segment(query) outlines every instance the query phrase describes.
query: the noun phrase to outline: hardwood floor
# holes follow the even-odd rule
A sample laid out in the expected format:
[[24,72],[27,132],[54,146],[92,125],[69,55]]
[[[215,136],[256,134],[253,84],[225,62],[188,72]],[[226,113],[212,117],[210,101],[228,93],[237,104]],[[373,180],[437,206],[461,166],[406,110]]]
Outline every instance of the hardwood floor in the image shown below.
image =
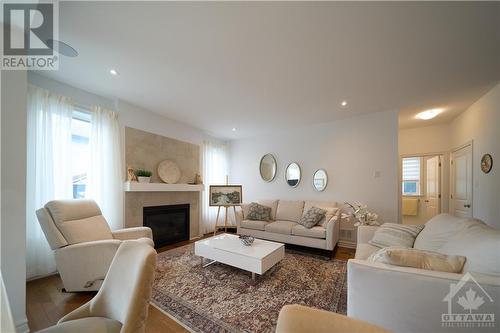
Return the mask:
[[[62,281],[58,275],[51,276],[27,282],[27,315],[31,333],[55,324],[61,317],[75,309],[91,299],[96,292],[62,293]],[[156,308],[150,305],[149,313],[146,330],[147,333],[166,332],[178,333],[183,332],[188,332],[183,327]],[[332,258],[343,260],[347,260],[354,257],[355,249],[341,248],[337,247],[331,254]],[[158,249],[158,253],[194,242],[194,240],[181,242]]]

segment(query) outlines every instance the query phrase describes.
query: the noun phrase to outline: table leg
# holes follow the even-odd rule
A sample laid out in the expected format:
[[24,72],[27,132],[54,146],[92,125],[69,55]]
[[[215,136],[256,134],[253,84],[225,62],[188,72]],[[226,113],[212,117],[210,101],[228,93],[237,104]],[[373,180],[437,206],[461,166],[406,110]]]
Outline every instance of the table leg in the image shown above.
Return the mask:
[[256,273],[252,272],[252,280],[255,281],[255,274]]

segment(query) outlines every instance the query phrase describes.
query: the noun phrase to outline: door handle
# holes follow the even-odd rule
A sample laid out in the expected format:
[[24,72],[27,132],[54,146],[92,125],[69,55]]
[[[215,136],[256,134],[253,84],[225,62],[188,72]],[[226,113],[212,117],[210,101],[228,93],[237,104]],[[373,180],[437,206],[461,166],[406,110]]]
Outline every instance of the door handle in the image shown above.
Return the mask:
[[472,206],[469,204],[465,204],[464,206],[465,208],[469,208]]
[[428,203],[430,201],[428,200],[424,200],[424,202]]

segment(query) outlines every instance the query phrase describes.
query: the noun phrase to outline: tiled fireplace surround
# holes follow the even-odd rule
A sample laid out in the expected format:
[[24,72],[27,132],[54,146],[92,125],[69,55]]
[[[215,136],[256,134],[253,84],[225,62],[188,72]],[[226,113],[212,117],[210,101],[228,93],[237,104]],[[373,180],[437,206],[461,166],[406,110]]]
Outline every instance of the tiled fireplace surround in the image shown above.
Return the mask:
[[[200,147],[197,145],[154,134],[128,127],[125,127],[125,162],[127,167],[130,166],[136,169],[145,169],[153,172],[151,182],[161,182],[157,173],[157,167],[160,162],[167,159],[176,162],[182,173],[179,183],[184,183],[193,182],[196,173],[200,173]],[[200,207],[200,192],[125,192],[125,226],[130,227],[143,226],[143,207],[179,204],[190,204],[190,239],[199,235]]]

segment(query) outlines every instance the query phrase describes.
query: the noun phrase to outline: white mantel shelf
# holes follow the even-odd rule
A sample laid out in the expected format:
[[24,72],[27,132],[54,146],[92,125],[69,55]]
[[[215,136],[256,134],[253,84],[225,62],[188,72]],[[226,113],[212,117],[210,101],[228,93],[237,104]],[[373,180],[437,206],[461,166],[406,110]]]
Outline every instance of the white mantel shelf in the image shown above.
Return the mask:
[[190,184],[177,184],[155,183],[150,183],[128,182],[124,182],[124,191],[127,192],[199,192],[204,191],[204,184],[198,184],[194,185]]

